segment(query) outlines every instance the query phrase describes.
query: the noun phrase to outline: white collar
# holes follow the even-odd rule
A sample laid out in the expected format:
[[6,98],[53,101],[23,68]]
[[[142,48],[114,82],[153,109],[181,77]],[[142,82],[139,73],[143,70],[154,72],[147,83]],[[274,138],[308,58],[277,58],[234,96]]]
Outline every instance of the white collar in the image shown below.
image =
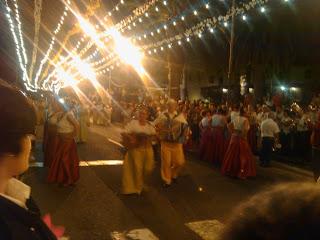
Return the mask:
[[14,178],[11,178],[8,182],[7,186],[6,187],[5,193],[0,193],[0,195],[11,201],[16,204],[20,206],[20,207],[27,208],[26,206],[26,202],[30,197],[31,191],[31,187],[18,180]]

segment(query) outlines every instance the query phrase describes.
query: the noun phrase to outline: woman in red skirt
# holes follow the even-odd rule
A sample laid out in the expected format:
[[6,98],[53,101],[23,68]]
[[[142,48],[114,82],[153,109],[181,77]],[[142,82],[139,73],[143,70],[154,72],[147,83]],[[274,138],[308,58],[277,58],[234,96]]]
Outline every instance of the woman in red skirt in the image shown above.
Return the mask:
[[57,124],[57,131],[58,141],[55,154],[52,160],[49,170],[48,177],[47,179],[49,183],[59,183],[65,186],[72,185],[76,183],[79,178],[79,158],[77,152],[77,146],[75,140],[75,138],[79,129],[79,125],[72,112],[73,111],[65,111],[58,117]]
[[206,110],[204,114],[206,114],[205,115],[201,121],[200,120],[199,126],[201,134],[200,144],[199,151],[200,155],[200,159],[211,163],[212,157],[212,116],[210,110]]
[[217,113],[213,115],[212,120],[212,149],[211,147],[212,155],[212,162],[216,165],[221,165],[225,155],[226,149],[226,139],[225,134],[227,123],[226,117],[223,115],[223,111],[220,107],[217,111]]
[[222,174],[227,175],[233,177],[237,177],[241,179],[245,179],[248,177],[252,177],[256,176],[256,171],[255,160],[249,145],[247,141],[247,134],[250,127],[248,119],[244,115],[244,111],[242,107],[240,110],[240,116],[236,116],[230,124],[230,128],[232,129],[232,135],[229,146],[225,155],[222,166]]

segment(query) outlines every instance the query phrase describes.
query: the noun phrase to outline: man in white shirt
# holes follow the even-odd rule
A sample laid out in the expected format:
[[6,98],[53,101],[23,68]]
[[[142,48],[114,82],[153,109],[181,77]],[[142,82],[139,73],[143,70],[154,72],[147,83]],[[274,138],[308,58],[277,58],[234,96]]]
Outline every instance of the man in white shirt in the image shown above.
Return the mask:
[[275,117],[275,113],[271,112],[267,114],[267,119],[264,120],[261,124],[262,147],[260,155],[260,163],[262,167],[266,167],[270,165],[271,157],[274,144],[278,142],[278,137],[280,130],[278,124],[274,121]]

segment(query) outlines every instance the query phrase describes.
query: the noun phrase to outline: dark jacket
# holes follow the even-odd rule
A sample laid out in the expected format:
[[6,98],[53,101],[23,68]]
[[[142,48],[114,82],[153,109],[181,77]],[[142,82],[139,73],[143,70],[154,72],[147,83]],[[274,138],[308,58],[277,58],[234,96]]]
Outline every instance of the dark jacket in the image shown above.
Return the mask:
[[26,204],[28,210],[21,207],[7,199],[1,196],[0,197],[0,239],[3,240],[55,240],[57,239],[41,219],[39,210],[35,203],[31,200],[28,200]]

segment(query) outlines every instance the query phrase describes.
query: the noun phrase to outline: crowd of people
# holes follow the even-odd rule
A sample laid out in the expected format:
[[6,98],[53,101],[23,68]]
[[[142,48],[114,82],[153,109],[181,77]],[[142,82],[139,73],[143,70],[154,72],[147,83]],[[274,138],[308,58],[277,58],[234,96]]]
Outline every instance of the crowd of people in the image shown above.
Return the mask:
[[[209,104],[200,101],[193,103],[168,100],[158,114],[154,107],[154,103],[142,104],[136,107],[135,113],[128,121],[122,135],[125,148],[125,157],[123,167],[123,194],[142,193],[145,176],[151,173],[154,163],[153,143],[160,140],[161,152],[161,176],[165,187],[169,187],[172,183],[176,182],[184,162],[184,150],[199,143],[202,158],[214,164],[221,165],[222,173],[241,178],[249,177],[255,175],[253,153],[260,153],[262,164],[268,164],[269,152],[272,147],[280,147],[281,133],[296,126],[293,131],[308,129],[315,159],[319,156],[320,142],[320,125],[316,105],[305,112],[295,104],[291,112],[279,122],[280,109],[273,111],[271,106],[262,106],[255,112],[251,105],[244,106],[233,105],[230,110],[228,106]],[[31,189],[17,178],[28,169],[32,141],[36,133],[37,114],[33,104],[22,92],[6,84],[0,83],[0,110],[2,114],[0,122],[0,239],[57,239],[63,235],[63,230],[54,228],[47,218],[42,219],[39,208],[30,196]],[[311,183],[292,183],[278,186],[258,194],[237,208],[225,227],[220,237],[221,240],[238,239],[318,239],[320,223],[318,219],[320,196],[319,186]],[[45,123],[45,140],[43,145],[45,154],[45,165],[49,167],[48,181],[68,185],[73,184],[79,179],[79,160],[76,149],[76,142],[79,138],[80,124],[77,104],[59,102],[52,99]],[[293,116],[301,116],[295,121],[281,125],[289,117]],[[85,123],[90,123],[90,110],[87,110]],[[215,153],[210,155],[207,146],[211,146]],[[272,138],[278,139],[274,145]],[[155,113],[153,120],[150,113]]]

